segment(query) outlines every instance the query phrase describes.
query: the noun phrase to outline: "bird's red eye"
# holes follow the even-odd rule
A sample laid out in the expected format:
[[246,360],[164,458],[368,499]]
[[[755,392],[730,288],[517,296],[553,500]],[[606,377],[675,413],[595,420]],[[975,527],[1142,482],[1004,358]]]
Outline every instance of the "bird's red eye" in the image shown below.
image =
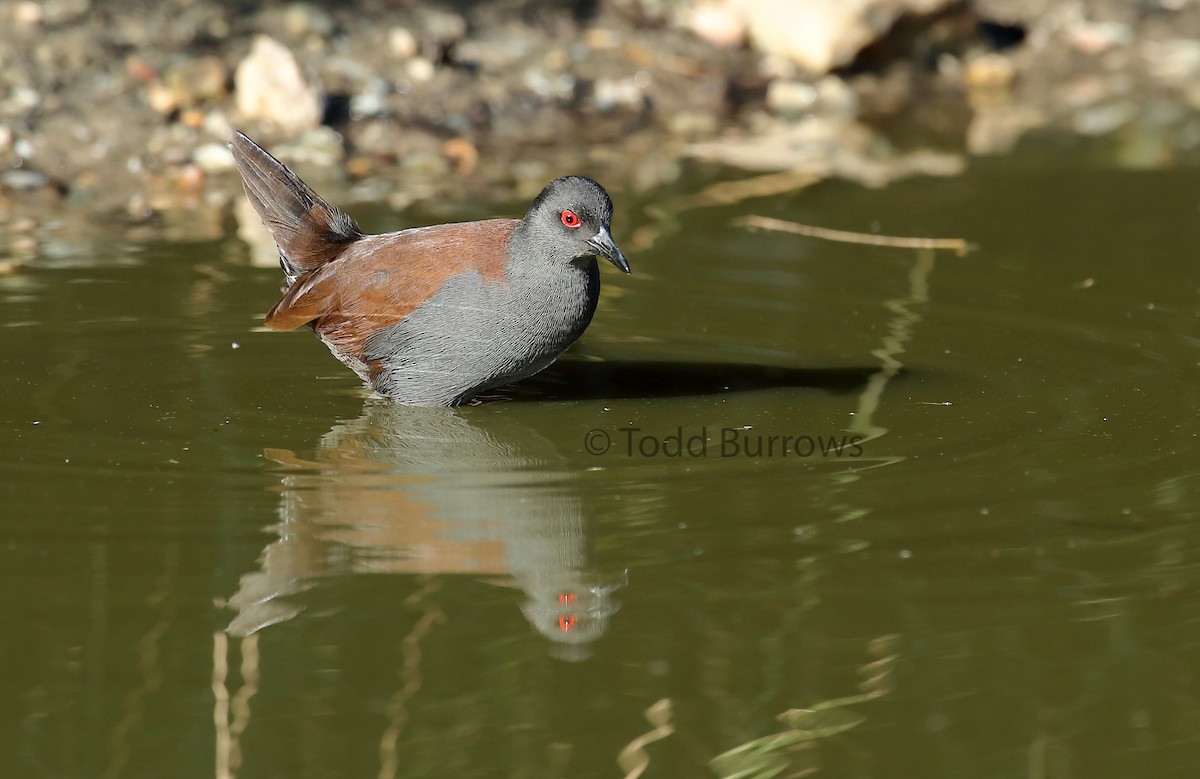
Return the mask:
[[576,213],[568,209],[561,212],[561,221],[566,227],[574,229],[581,227],[581,219]]

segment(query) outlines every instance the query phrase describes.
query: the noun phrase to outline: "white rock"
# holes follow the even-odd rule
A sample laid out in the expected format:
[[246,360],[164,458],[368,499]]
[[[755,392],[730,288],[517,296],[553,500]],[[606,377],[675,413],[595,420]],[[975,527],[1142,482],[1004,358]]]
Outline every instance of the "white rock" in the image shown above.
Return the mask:
[[388,45],[390,53],[398,59],[407,59],[414,56],[418,53],[419,45],[417,39],[410,30],[401,26],[397,26],[390,29],[388,33]]
[[605,112],[618,108],[636,110],[642,107],[644,99],[643,91],[634,78],[617,79],[599,78],[593,85],[592,101],[596,108]]
[[244,119],[270,121],[290,132],[299,133],[317,126],[321,120],[323,103],[319,90],[307,83],[296,59],[285,46],[265,35],[260,35],[255,40],[249,53],[238,66],[235,76],[236,102],[238,111]]
[[838,66],[848,64],[867,45],[889,30],[893,23],[904,13],[927,14],[949,4],[949,0],[786,0],[726,0],[741,11],[751,43],[764,54],[786,57],[812,73],[824,73]]
[[744,15],[735,3],[724,0],[702,0],[693,7],[689,7],[685,13],[684,26],[700,38],[720,47],[728,47],[742,44],[746,35],[746,21]]
[[224,144],[218,143],[207,143],[196,148],[192,154],[192,160],[199,168],[208,173],[214,173],[232,170],[236,165],[230,149]]

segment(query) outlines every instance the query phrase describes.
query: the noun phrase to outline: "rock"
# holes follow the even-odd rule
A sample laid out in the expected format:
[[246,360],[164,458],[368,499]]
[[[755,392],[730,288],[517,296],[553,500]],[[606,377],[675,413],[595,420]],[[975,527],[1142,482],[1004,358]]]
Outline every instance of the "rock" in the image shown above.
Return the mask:
[[703,0],[693,7],[687,8],[681,25],[700,38],[720,47],[729,47],[740,45],[746,39],[746,20],[738,7],[734,3],[727,0]]
[[44,17],[43,9],[39,3],[27,0],[23,2],[19,2],[12,6],[9,12],[13,22],[20,26],[33,27],[41,24]]
[[778,79],[771,82],[767,90],[766,103],[769,108],[779,113],[801,113],[811,110],[817,100],[818,95],[815,87],[811,84],[804,82]]
[[360,93],[353,96],[350,101],[350,113],[353,118],[384,117],[389,113],[388,98],[390,87],[386,80],[377,76],[370,79],[365,89]]
[[812,73],[824,73],[835,67],[847,64],[867,45],[889,30],[894,22],[903,14],[929,14],[951,4],[951,0],[808,0],[802,3],[791,0],[730,0],[740,9],[746,24],[749,39],[756,48],[766,54],[785,57]]
[[474,170],[478,161],[479,153],[476,147],[470,140],[463,138],[453,138],[445,141],[441,148],[442,155],[451,161],[456,171],[460,173],[469,173]]
[[424,83],[432,80],[435,74],[435,66],[429,59],[422,57],[416,57],[407,62],[406,74],[409,79],[415,83]]
[[232,170],[235,166],[234,158],[227,145],[220,143],[207,143],[196,148],[192,155],[193,164],[206,173],[217,173]]
[[164,83],[177,97],[180,107],[190,107],[205,101],[216,101],[225,98],[229,73],[223,61],[215,56],[206,56],[183,63],[169,69],[164,76]]
[[974,89],[999,89],[1011,87],[1016,76],[1016,69],[1011,59],[1003,54],[996,52],[992,52],[976,57],[968,62],[965,69],[964,75],[967,86]]
[[0,185],[13,190],[26,191],[38,189],[47,185],[49,181],[45,174],[35,171],[22,169],[6,171],[0,177]]
[[147,88],[147,103],[158,113],[166,115],[207,102],[221,101],[226,95],[228,72],[223,62],[215,57],[203,57],[198,59],[186,61],[169,69],[161,81],[156,81]]
[[391,27],[388,33],[388,48],[391,55],[399,59],[408,59],[418,54],[418,41],[411,31],[401,26]]
[[642,88],[635,77],[622,79],[600,78],[593,85],[592,103],[598,110],[606,112],[616,109],[639,110],[644,107],[645,97]]
[[1080,21],[1069,29],[1067,35],[1070,44],[1079,51],[1086,54],[1095,55],[1103,53],[1117,47],[1129,45],[1133,40],[1134,34],[1131,26],[1117,22],[1098,22]]
[[341,136],[330,127],[322,126],[308,131],[291,144],[282,144],[275,147],[278,156],[293,165],[332,168],[340,165],[345,156],[344,142]]
[[426,8],[419,17],[425,36],[438,46],[443,47],[449,46],[463,39],[466,34],[467,27],[466,20],[461,16],[452,12],[435,9]]
[[540,98],[547,100],[569,100],[574,94],[576,82],[573,76],[566,72],[560,71],[553,72],[540,68],[528,68],[522,75],[522,81],[524,85]]
[[296,59],[286,47],[268,36],[260,35],[255,40],[249,53],[239,64],[235,74],[236,106],[244,119],[273,122],[291,134],[297,134],[318,126],[322,117],[323,102],[319,91],[307,83]]
[[322,38],[327,38],[332,34],[334,27],[333,20],[327,12],[309,3],[304,2],[288,6],[283,15],[283,24],[287,30],[299,37],[312,36]]
[[687,110],[671,113],[667,121],[667,126],[672,135],[687,138],[700,138],[714,134],[718,129],[718,119],[712,112]]

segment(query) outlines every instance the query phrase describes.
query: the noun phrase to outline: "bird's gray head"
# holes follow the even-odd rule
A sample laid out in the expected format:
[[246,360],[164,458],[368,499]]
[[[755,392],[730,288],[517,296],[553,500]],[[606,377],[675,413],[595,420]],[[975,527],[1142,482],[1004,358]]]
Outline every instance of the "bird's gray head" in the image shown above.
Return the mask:
[[565,176],[549,183],[534,202],[522,222],[522,232],[526,240],[551,262],[567,263],[598,256],[606,258],[625,273],[630,273],[628,262],[610,234],[609,227],[612,216],[612,202],[603,188],[594,180],[580,176]]

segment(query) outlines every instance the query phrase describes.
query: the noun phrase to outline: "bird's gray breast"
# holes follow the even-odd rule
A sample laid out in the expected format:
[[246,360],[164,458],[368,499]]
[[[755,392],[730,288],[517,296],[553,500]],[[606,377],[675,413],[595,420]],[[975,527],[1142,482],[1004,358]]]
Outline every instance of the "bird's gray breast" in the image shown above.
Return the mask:
[[403,403],[419,405],[455,405],[478,392],[539,372],[576,340],[590,322],[598,298],[599,276],[594,260],[583,267],[558,268],[554,273],[516,275],[500,281],[486,280],[475,271],[450,277],[429,300],[400,322],[375,334],[366,342],[365,355],[368,361],[378,360],[382,368],[373,382],[374,389]]

